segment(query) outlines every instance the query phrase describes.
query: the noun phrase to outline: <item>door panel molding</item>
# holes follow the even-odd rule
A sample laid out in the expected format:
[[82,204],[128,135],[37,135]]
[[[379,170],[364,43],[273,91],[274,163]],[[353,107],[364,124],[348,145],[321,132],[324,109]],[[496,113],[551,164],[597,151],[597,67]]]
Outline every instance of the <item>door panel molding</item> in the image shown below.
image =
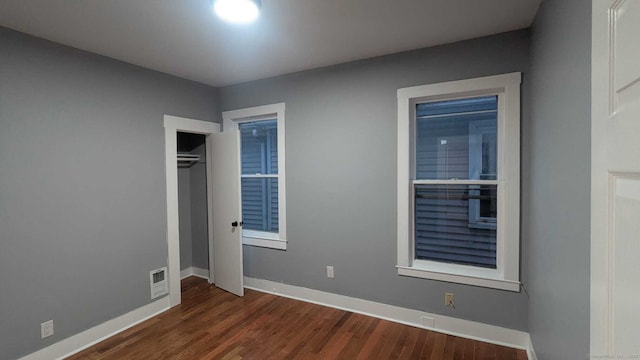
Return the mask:
[[590,357],[624,358],[640,355],[639,331],[637,325],[640,321],[637,305],[640,301],[640,288],[637,282],[637,274],[640,270],[640,242],[637,237],[640,232],[640,154],[640,143],[637,139],[640,129],[640,49],[637,45],[637,35],[640,31],[640,2],[624,0],[592,0],[592,47],[591,182],[590,351]]

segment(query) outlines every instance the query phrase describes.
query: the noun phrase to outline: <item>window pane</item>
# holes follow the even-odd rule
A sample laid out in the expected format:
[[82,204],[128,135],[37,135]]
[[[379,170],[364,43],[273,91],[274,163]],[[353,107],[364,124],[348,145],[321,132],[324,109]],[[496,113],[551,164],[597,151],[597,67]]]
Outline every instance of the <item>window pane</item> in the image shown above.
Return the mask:
[[241,178],[242,205],[243,225],[244,229],[272,232],[278,232],[278,179],[274,178]]
[[239,127],[241,139],[241,168],[242,174],[278,174],[277,137],[277,120],[264,120],[253,122],[240,123]]
[[480,135],[482,140],[481,163],[482,161],[481,172],[479,176],[482,180],[489,179],[493,180],[496,179],[497,173],[497,137],[495,132],[491,133],[483,133]]
[[485,180],[496,179],[497,169],[497,96],[482,97],[416,104],[416,144],[415,153],[416,179],[460,179]]
[[471,200],[479,203],[479,214],[480,218],[492,219],[495,221],[497,214],[497,202],[495,201],[497,197],[497,190],[495,186],[481,186],[479,192],[479,200]]
[[[493,215],[494,220],[497,214],[496,210],[497,198],[497,187],[493,185],[414,185],[415,195],[415,258],[418,259],[477,266],[491,268],[496,268],[496,232],[495,225],[491,226],[477,225],[477,222],[490,222],[491,219],[477,219],[480,212],[484,210],[485,215]],[[473,201],[477,204],[477,208],[473,205]]]

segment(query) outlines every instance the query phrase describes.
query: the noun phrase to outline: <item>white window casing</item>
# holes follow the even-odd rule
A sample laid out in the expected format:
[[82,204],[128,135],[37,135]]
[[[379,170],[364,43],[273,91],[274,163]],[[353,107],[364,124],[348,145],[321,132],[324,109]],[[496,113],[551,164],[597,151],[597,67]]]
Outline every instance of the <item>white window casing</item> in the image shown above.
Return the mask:
[[[223,117],[223,132],[234,131],[240,136],[238,125],[243,122],[254,122],[262,120],[273,119],[277,119],[277,148],[278,170],[277,175],[260,175],[260,177],[268,177],[277,178],[278,184],[278,233],[253,230],[243,229],[242,244],[284,250],[287,248],[286,224],[286,191],[285,187],[286,181],[285,173],[286,169],[285,162],[285,103],[274,104],[242,109],[226,111],[222,113]],[[243,177],[252,177],[249,175],[243,175]]]
[[[402,275],[514,291],[519,291],[520,287],[519,277],[520,243],[519,227],[520,215],[520,97],[521,72],[397,89],[398,112],[397,195],[397,266],[398,274]],[[415,112],[416,104],[426,102],[468,98],[489,95],[498,95],[497,134],[497,176],[495,181],[455,180],[415,180]],[[458,185],[497,184],[496,254],[496,269],[475,266],[415,259],[413,193],[415,184],[454,184]]]

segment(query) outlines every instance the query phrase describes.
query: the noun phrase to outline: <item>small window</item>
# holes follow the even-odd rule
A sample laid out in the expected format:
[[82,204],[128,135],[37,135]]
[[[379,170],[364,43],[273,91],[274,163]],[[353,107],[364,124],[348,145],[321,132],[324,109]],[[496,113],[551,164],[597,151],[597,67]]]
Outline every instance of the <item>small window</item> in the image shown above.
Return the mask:
[[398,90],[398,274],[519,291],[519,95],[520,73],[407,88]]
[[241,173],[240,177],[243,230],[243,244],[286,250],[286,230],[284,148],[284,104],[276,104],[245,109],[223,112],[224,129],[237,129],[240,140],[240,165]]
[[277,233],[279,229],[278,216],[278,158],[277,135],[277,120],[272,119],[247,122],[239,124],[241,143],[241,189],[243,226],[244,230],[251,230]]

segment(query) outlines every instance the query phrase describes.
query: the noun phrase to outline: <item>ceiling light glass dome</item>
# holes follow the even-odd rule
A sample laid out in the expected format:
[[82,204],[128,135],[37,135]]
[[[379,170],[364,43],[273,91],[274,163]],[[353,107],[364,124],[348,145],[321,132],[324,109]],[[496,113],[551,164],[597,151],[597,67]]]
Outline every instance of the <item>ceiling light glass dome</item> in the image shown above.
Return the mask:
[[217,16],[226,21],[232,23],[249,23],[257,19],[260,10],[261,2],[260,0],[213,0],[212,2],[214,10]]

